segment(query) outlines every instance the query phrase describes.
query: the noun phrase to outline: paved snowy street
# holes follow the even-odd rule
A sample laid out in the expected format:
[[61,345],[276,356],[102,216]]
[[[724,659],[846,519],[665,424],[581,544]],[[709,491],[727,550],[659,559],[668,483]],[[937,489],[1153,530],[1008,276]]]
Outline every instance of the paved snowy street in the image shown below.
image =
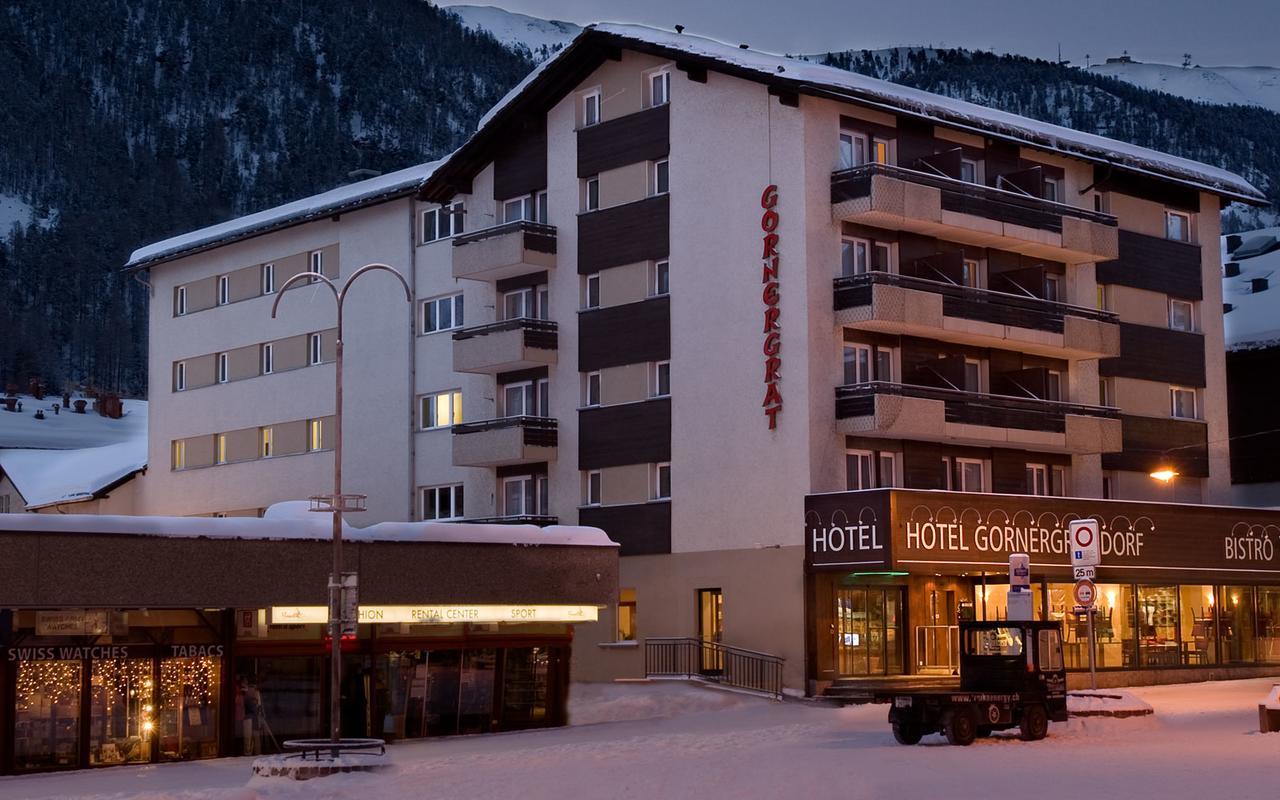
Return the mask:
[[966,748],[951,747],[935,736],[912,748],[895,745],[885,720],[885,706],[824,708],[795,703],[776,703],[679,684],[576,686],[571,706],[576,725],[562,729],[417,742],[391,748],[394,771],[372,776],[344,776],[309,782],[249,779],[249,759],[237,759],[0,779],[0,798],[72,797],[273,800],[280,798],[349,798],[357,800],[409,797],[452,798],[670,798],[719,796],[737,798],[987,798],[1023,789],[1036,798],[1114,797],[1274,799],[1280,792],[1280,735],[1258,735],[1256,705],[1273,681],[1264,679],[1137,689],[1132,692],[1155,707],[1155,716],[1135,719],[1078,719],[1052,726],[1048,740],[1032,743],[997,737]]

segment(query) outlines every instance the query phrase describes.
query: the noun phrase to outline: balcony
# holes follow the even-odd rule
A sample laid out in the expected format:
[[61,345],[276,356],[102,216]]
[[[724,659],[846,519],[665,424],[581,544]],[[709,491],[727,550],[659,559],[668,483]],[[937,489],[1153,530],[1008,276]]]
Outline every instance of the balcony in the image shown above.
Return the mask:
[[557,363],[558,327],[556,322],[538,319],[518,318],[463,329],[453,334],[453,369],[457,372],[488,374],[552,365]]
[[526,221],[517,221],[458,236],[453,239],[452,260],[452,277],[486,281],[495,281],[539,270],[547,270],[556,266],[556,229],[552,226]]
[[532,525],[540,527],[544,527],[558,524],[558,517],[546,515],[511,515],[509,516],[501,516],[478,518],[468,518],[459,521],[463,523],[474,524]]
[[1055,401],[877,381],[836,387],[836,425],[839,433],[944,441],[959,440],[977,445],[1031,447],[1062,452],[1092,454],[1121,450],[1121,426],[1118,409]]
[[515,416],[475,422],[458,424],[452,427],[453,466],[492,467],[556,460],[558,424],[554,418],[526,416]]
[[969,245],[1002,249],[1041,258],[1073,263],[1101,261],[1118,258],[1117,220],[1114,216],[1047,200],[1014,191],[975,184],[940,175],[881,164],[870,164],[834,172],[831,181],[833,219],[886,228],[905,230]]
[[884,272],[872,272],[834,279],[833,300],[837,324],[882,333],[940,338],[985,347],[1005,347],[1014,342],[1020,351],[1058,358],[1094,358],[1118,356],[1120,349],[1120,331],[1117,314],[1046,300],[1037,297],[976,288],[941,281]]

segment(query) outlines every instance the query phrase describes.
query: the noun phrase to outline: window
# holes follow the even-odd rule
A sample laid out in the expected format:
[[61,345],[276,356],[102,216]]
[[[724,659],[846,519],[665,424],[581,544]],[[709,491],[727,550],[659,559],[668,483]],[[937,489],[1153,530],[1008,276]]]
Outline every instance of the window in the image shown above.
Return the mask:
[[272,445],[273,441],[273,429],[270,427],[262,427],[260,430],[260,458],[270,458],[273,453]]
[[964,259],[962,263],[962,268],[961,281],[962,285],[973,288],[979,288],[981,285],[981,262],[975,259]]
[[877,486],[884,488],[896,486],[896,454],[892,452],[881,452],[878,456],[878,465]]
[[180,361],[175,363],[174,386],[175,391],[183,391],[186,387],[186,366],[185,361]]
[[523,197],[507,200],[502,203],[503,215],[503,223],[511,223],[521,221],[536,222],[546,224],[548,220],[547,191],[540,191]]
[[890,144],[887,140],[881,139],[873,139],[871,152],[875,162],[881,164],[890,164]]
[[1061,671],[1064,665],[1060,634],[1059,630],[1039,630],[1037,634],[1038,638],[1037,645],[1037,655],[1039,668],[1042,672]]
[[1050,486],[1050,495],[1060,497],[1067,496],[1067,467],[1059,465],[1053,465],[1050,470],[1051,479]]
[[869,451],[854,450],[846,452],[847,490],[860,490],[875,488],[874,465],[874,454]]
[[585,211],[591,211],[598,210],[600,206],[599,185],[599,175],[585,178]]
[[1109,213],[1110,206],[1109,195],[1104,192],[1099,192],[1093,194],[1094,206],[1094,210],[1101,213]]
[[1104,473],[1102,480],[1102,499],[1116,499],[1115,486],[1115,475],[1112,473]]
[[876,364],[875,379],[879,381],[888,382],[893,382],[893,367],[894,355],[893,350],[885,348],[876,348]]
[[618,607],[618,624],[617,641],[635,641],[637,636],[636,619],[636,590],[632,588],[622,588],[620,591]]
[[584,489],[583,504],[587,506],[597,506],[601,505],[602,491],[602,473],[599,471],[591,471],[586,474],[584,484]]
[[669,261],[657,261],[654,267],[654,277],[653,294],[656,296],[668,295],[670,291],[669,278]]
[[1110,310],[1111,301],[1109,287],[1103,284],[1098,284],[1097,289],[1096,306],[1098,310]]
[[1101,406],[1113,407],[1117,406],[1115,394],[1115,383],[1113,378],[1109,377],[1103,377],[1099,379],[1099,402]]
[[515,477],[505,478],[502,486],[503,516],[534,516],[546,514],[549,500],[548,480],[545,475],[533,476],[528,475]]
[[670,72],[665,70],[649,74],[649,92],[650,106],[659,106],[668,103],[670,98]]
[[216,461],[217,464],[225,464],[227,460],[227,442],[225,434],[217,434],[215,439]]
[[174,440],[172,443],[172,470],[180,470],[186,468],[185,447],[185,440]]
[[0,513],[11,513],[11,504],[10,495],[6,494],[4,495],[0,495]]
[[984,492],[984,463],[980,460],[956,458],[957,475],[959,483],[958,490],[965,492]]
[[323,354],[322,341],[322,333],[313,333],[309,335],[309,361],[310,365],[318,365],[322,363]]
[[654,499],[670,499],[671,495],[671,467],[670,463],[657,463],[654,468],[653,478],[654,482]]
[[464,319],[463,308],[463,294],[458,294],[427,300],[422,303],[422,334],[453,329],[462,327]]
[[597,371],[588,373],[583,376],[583,405],[586,407],[592,407],[599,406],[601,402],[601,373]]
[[870,261],[871,245],[870,241],[863,239],[843,239],[841,245],[841,275],[845,277],[864,274],[869,271]]
[[975,184],[979,182],[978,171],[978,162],[974,160],[961,159],[960,178],[962,181]]
[[847,169],[867,164],[869,150],[868,145],[868,138],[863,134],[850,131],[842,131],[839,136],[839,169]]
[[1053,302],[1063,302],[1064,294],[1062,286],[1062,276],[1055,274],[1046,274],[1044,281],[1044,299]]
[[600,277],[599,273],[588,275],[583,277],[583,290],[582,307],[585,309],[591,309],[598,308],[600,304]]
[[653,163],[650,180],[651,188],[651,195],[659,195],[669,193],[669,161],[665,159]]
[[504,416],[508,417],[523,416],[545,416],[549,403],[549,382],[546,378],[537,380],[503,385],[503,400]]
[[463,483],[445,486],[431,487],[426,487],[421,490],[422,504],[422,520],[443,520],[460,519],[464,517],[464,490]]
[[1061,397],[1061,393],[1062,377],[1060,372],[1052,370],[1046,370],[1045,395],[1043,399],[1056,402],[1060,401]]
[[179,316],[187,314],[187,291],[185,286],[180,286],[176,288],[175,310],[175,314]]
[[273,370],[273,344],[266,343],[261,346],[261,358],[260,363],[262,375],[272,374]]
[[308,451],[319,451],[325,449],[324,425],[322,419],[313,419],[308,422]]
[[1174,241],[1191,242],[1191,216],[1186,213],[1171,211],[1166,211],[1166,238]]
[[309,272],[315,275],[320,276],[324,275],[324,256],[323,251],[318,250],[310,252],[309,265]]
[[970,359],[965,359],[964,368],[964,390],[968,392],[980,393],[982,390],[982,375],[981,362]]
[[876,271],[887,272],[892,272],[892,246],[888,243],[874,242],[872,252],[872,269]]
[[548,319],[548,303],[549,297],[548,288],[545,284],[534,287],[528,287],[508,292],[503,295],[503,319],[508,320],[525,318],[534,319]]
[[454,390],[423,396],[420,400],[420,430],[448,427],[462,422],[462,396],[460,391]]
[[1022,629],[1017,627],[1002,627],[987,629],[971,629],[967,631],[966,653],[975,656],[1021,656],[1023,652],[1023,640]]
[[1026,464],[1026,491],[1028,495],[1048,496],[1050,492],[1048,467],[1043,464]]
[[229,354],[224,352],[216,355],[216,379],[218,383],[226,383],[229,379]]
[[424,210],[421,215],[421,243],[426,243],[454,236],[463,233],[464,208],[461,202],[443,205],[436,209]]
[[862,384],[874,380],[872,372],[872,349],[869,345],[857,344],[845,344],[843,351],[843,379],[844,385]]
[[1196,396],[1196,390],[1191,388],[1171,387],[1171,415],[1176,418],[1187,419],[1197,419]]
[[662,361],[654,364],[653,379],[653,396],[658,397],[670,396],[670,361]]
[[1174,330],[1191,332],[1195,330],[1194,315],[1194,306],[1192,302],[1170,298],[1169,310],[1169,327]]
[[582,98],[582,123],[584,127],[591,126],[599,123],[601,119],[601,93],[599,89],[593,89],[584,94]]
[[1060,185],[1058,179],[1054,178],[1045,178],[1043,182],[1043,188],[1042,199],[1053,202],[1059,202],[1060,192]]
[[225,305],[229,303],[229,276],[223,275],[217,277],[217,305]]
[[268,263],[261,266],[261,290],[263,295],[275,293],[275,271],[274,264]]

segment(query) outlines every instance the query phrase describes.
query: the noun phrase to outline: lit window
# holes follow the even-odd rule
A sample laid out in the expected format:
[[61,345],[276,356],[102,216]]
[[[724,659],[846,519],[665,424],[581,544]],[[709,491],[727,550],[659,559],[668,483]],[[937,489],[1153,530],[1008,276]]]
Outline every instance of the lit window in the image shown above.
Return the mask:
[[655,499],[670,499],[671,495],[671,467],[670,463],[657,463],[654,468],[654,495]]
[[635,641],[637,635],[636,618],[636,590],[632,588],[624,588],[620,590],[618,609],[618,624],[617,641]]
[[263,294],[271,294],[275,292],[275,273],[274,264],[263,264],[261,270],[261,289]]
[[225,464],[227,460],[227,440],[225,434],[217,434],[216,439],[216,463],[221,464]]
[[184,469],[186,465],[185,440],[173,440],[172,454],[173,470],[179,470]]
[[661,296],[666,295],[670,293],[669,277],[669,261],[659,261],[655,264],[654,273],[654,296]]
[[599,176],[593,176],[585,179],[585,211],[591,211],[598,210],[600,206],[599,183]]
[[175,314],[180,316],[187,314],[187,291],[185,286],[180,286],[176,288],[175,310]]
[[262,427],[260,430],[260,457],[265,458],[270,458],[273,453],[272,445],[273,441],[273,431],[271,427]]
[[449,391],[423,396],[420,400],[420,429],[431,429],[447,427],[462,422],[462,395],[460,391]]
[[229,303],[229,277],[225,275],[218,276],[217,283],[217,301],[218,305],[225,305]]
[[261,374],[266,375],[272,373],[274,368],[273,349],[273,344],[266,343],[261,346]]
[[186,387],[186,365],[184,361],[180,361],[175,364],[175,368],[174,385],[175,391],[183,391]]
[[311,419],[308,424],[308,450],[315,451],[323,450],[325,441],[323,419]]
[[449,296],[424,301],[422,305],[422,333],[429,333],[462,327],[464,321],[463,308],[463,294],[457,294]]
[[587,407],[599,406],[601,402],[601,373],[597,371],[584,374],[583,405]]
[[226,383],[229,379],[229,354],[224,352],[217,354],[217,374],[216,378],[218,383]]
[[582,99],[583,103],[582,114],[582,123],[584,127],[591,126],[599,123],[601,119],[601,94],[599,89],[594,89],[584,94]]
[[651,178],[652,194],[657,195],[669,193],[669,160],[654,161]]
[[602,502],[602,473],[599,471],[589,471],[586,476],[584,488],[584,505],[589,506],[599,506]]
[[1197,419],[1196,390],[1191,388],[1171,387],[1171,415],[1176,418],[1187,419]]
[[649,75],[650,106],[659,106],[668,103],[670,99],[670,71],[663,70]]
[[1191,242],[1191,218],[1189,214],[1172,211],[1166,211],[1166,238],[1174,241]]
[[1169,325],[1171,329],[1190,332],[1195,330],[1194,317],[1194,307],[1191,302],[1180,300],[1170,299],[1169,314]]
[[670,395],[670,361],[662,361],[654,364],[653,381],[654,397],[664,397]]
[[598,308],[600,304],[600,277],[599,273],[584,276],[583,303],[583,308],[588,309]]
[[889,165],[890,161],[890,145],[887,140],[879,139],[872,139],[872,154],[876,163]]
[[445,520],[460,519],[464,518],[464,491],[463,484],[432,487],[426,487],[421,490],[422,502],[422,519],[440,521]]
[[322,333],[312,333],[309,337],[309,361],[310,365],[318,365],[322,363],[323,358],[322,337]]

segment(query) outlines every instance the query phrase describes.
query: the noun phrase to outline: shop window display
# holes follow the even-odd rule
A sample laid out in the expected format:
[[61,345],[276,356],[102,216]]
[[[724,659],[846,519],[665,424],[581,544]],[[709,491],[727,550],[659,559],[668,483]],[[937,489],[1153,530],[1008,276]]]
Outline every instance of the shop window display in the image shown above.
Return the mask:
[[1184,585],[1179,587],[1179,611],[1181,648],[1181,663],[1190,666],[1218,664],[1218,643],[1215,604],[1217,599],[1213,585]]
[[1280,663],[1280,587],[1257,587],[1257,601],[1258,659],[1270,663]]
[[155,719],[153,662],[151,658],[98,659],[91,662],[90,673],[91,707],[88,751],[91,766],[146,762],[150,760],[154,737]]
[[21,661],[18,666],[16,680],[14,742],[14,766],[20,770],[75,768],[79,766],[80,752],[80,714],[82,675],[82,662],[78,660]]
[[549,669],[550,661],[548,648],[540,647],[509,648],[504,651],[503,709],[502,716],[504,724],[509,727],[523,727],[545,723],[548,712]]
[[1222,586],[1221,590],[1220,607],[1218,617],[1219,633],[1224,663],[1253,662],[1257,654],[1255,618],[1253,603],[1253,586]]
[[221,667],[221,659],[208,657],[177,657],[160,660],[159,714],[157,719],[160,759],[167,760],[209,758],[218,756],[218,728],[217,721]]

